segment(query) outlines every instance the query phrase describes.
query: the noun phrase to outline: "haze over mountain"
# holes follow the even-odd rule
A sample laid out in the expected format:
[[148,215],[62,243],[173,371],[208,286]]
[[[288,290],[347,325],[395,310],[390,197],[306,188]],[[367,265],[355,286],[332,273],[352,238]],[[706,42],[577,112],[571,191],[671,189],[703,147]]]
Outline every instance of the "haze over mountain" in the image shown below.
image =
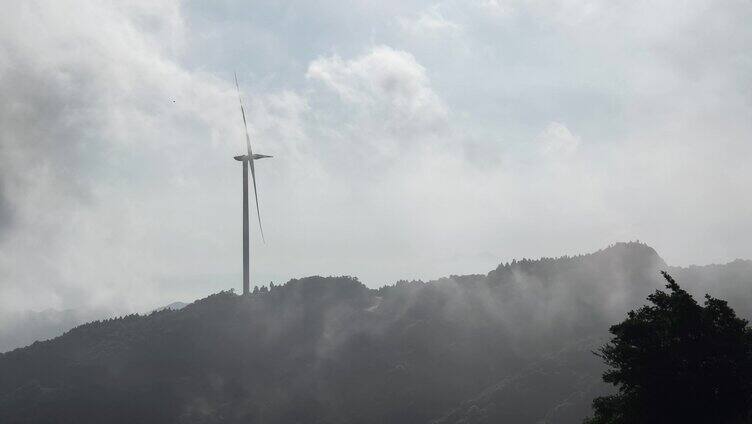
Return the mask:
[[[0,36],[0,423],[433,423],[437,424],[578,423],[589,411],[592,398],[608,399],[599,359],[591,354],[611,334],[607,330],[664,283],[658,271],[664,268],[697,299],[707,292],[727,301],[743,318],[752,316],[752,261],[752,231],[752,1],[465,0],[287,1],[238,0],[27,0],[1,2]],[[714,319],[727,308],[697,309],[683,290],[674,310],[634,320],[650,343],[625,342],[626,350],[652,353],[618,363],[633,371],[641,364],[657,365],[639,376],[683,374],[666,385],[638,378],[618,388],[648,387],[647,396],[612,397],[595,410],[605,420],[621,415],[622,399],[656,398],[653,393],[689,393],[676,399],[750,398],[728,412],[752,411],[752,378],[752,331],[735,319]],[[652,403],[633,402],[631,411],[653,411]],[[248,294],[248,276],[261,287]],[[700,324],[685,327],[677,316]],[[240,173],[248,165],[251,182]]]
[[453,276],[429,282],[405,281],[371,290],[352,277],[307,277],[244,296],[222,291],[178,310],[163,309],[144,316],[134,315],[82,325],[57,338],[0,355],[0,422],[59,423],[141,422],[390,423],[578,423],[589,413],[592,398],[609,390],[600,382],[601,365],[591,352],[603,342],[608,328],[663,283],[658,271],[666,268],[690,292],[725,297],[741,316],[750,316],[752,301],[752,262],[739,260],[726,265],[680,268],[669,267],[651,247],[638,243],[618,243],[595,253],[568,257],[513,261],[482,275]]
[[0,352],[4,352],[18,347],[22,347],[39,340],[44,340],[58,336],[76,326],[91,320],[106,317],[104,313],[99,314],[79,311],[69,309],[60,311],[52,309],[48,309],[41,311],[32,311],[5,313],[0,312]]
[[[73,328],[89,321],[111,318],[117,316],[117,312],[106,310],[96,310],[84,309],[78,310],[70,309],[64,310],[46,309],[41,311],[5,312],[0,311],[0,353],[28,345],[36,341],[42,341],[56,337]],[[155,309],[160,310],[164,309],[179,310],[188,304],[180,301]]]

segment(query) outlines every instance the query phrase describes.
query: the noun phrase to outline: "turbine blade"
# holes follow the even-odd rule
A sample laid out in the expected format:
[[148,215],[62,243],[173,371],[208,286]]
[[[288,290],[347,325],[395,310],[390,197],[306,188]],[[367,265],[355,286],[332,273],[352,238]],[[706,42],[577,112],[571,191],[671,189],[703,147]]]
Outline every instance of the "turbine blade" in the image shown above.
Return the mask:
[[263,229],[261,222],[260,212],[258,199],[256,182],[255,171],[254,160],[249,158],[250,172],[252,177],[253,183],[255,201],[260,232],[262,238],[262,242],[266,243],[265,242],[264,234]]
[[236,88],[238,95],[239,102],[242,116],[244,125],[246,140],[247,152],[250,160],[253,156],[248,129],[247,126],[247,122],[243,104],[241,94],[239,90],[239,86],[236,72],[234,75],[235,77]]
[[265,243],[264,233],[261,221],[256,182],[254,161],[253,156],[254,156],[252,151],[245,113],[236,73],[234,73],[236,88],[238,95],[239,102],[244,125],[248,156],[248,160],[250,167],[250,171],[253,183],[254,195],[260,232],[263,242]]

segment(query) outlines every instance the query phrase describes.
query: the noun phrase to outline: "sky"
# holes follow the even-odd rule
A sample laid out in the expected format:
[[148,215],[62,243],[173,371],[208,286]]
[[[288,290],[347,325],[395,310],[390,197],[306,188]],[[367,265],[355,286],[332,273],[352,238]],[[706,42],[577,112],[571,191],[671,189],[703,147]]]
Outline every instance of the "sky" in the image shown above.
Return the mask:
[[404,279],[431,279],[451,274],[484,273],[511,259],[592,252],[616,241],[641,240],[651,245],[671,265],[719,263],[752,256],[752,165],[752,3],[745,1],[458,0],[454,1],[187,1],[165,0],[87,1],[3,1],[0,23],[0,310],[91,308],[136,311],[242,286],[242,168],[232,157],[243,152],[243,128],[232,76],[236,71],[246,104],[254,151],[275,156],[257,163],[257,180],[266,245],[252,216],[252,286],[312,275],[353,275],[372,288]]

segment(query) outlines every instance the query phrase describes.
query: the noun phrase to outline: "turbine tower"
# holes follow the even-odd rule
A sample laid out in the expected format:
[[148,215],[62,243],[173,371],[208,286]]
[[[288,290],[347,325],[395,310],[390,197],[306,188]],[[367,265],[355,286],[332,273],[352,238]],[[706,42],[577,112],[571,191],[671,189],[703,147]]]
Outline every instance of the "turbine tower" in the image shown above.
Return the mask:
[[256,182],[254,161],[258,159],[269,158],[273,156],[252,153],[252,151],[244,108],[236,73],[235,75],[235,82],[245,131],[247,154],[233,157],[236,160],[242,162],[243,174],[243,294],[247,295],[250,289],[249,270],[249,252],[250,248],[249,235],[248,204],[248,177],[249,167],[252,180],[260,233],[263,241],[265,242],[263,230],[261,222]]

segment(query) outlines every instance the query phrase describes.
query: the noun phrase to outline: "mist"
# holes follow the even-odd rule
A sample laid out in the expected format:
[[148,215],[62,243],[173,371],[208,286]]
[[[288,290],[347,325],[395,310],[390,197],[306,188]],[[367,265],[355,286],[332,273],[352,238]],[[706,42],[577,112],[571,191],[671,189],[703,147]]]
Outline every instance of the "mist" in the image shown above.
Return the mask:
[[33,1],[7,7],[2,20],[0,83],[5,101],[0,112],[2,151],[0,158],[0,301],[4,310],[105,309],[121,312],[145,311],[181,299],[193,299],[236,286],[240,276],[240,168],[231,158],[241,150],[243,135],[230,77],[236,69],[249,105],[249,120],[256,149],[276,157],[259,165],[259,187],[268,245],[253,231],[254,280],[261,285],[314,274],[355,274],[371,288],[403,279],[426,279],[480,272],[516,258],[555,256],[596,250],[617,240],[644,239],[674,265],[721,263],[752,256],[748,243],[752,202],[749,196],[750,112],[749,7],[741,3],[633,4],[608,6],[571,2],[384,3],[352,5],[346,13],[335,3],[320,7],[226,3],[210,8],[190,2],[82,2],[75,9],[58,2]]
[[[611,390],[598,380],[604,368],[592,352],[606,341],[608,326],[645,302],[646,296],[663,287],[658,270],[669,269],[698,297],[707,292],[728,296],[743,315],[750,316],[752,261],[741,261],[708,267],[670,268],[650,245],[621,242],[590,254],[503,263],[487,274],[457,275],[430,281],[404,281],[371,290],[353,277],[308,277],[257,289],[245,296],[222,291],[175,311],[167,310],[93,322],[79,326],[58,338],[0,355],[0,403],[9,401],[8,420],[41,389],[58,393],[45,402],[45,408],[67,407],[58,418],[78,416],[70,406],[92,401],[85,418],[118,422],[140,416],[155,420],[177,417],[184,422],[292,422],[302,417],[329,422],[493,422],[503,418],[515,422],[579,423],[589,412],[592,397]],[[47,383],[27,383],[23,393],[3,398],[3,391],[40,377]],[[121,393],[130,393],[127,411],[120,406]],[[32,421],[44,416],[44,411],[25,415]],[[64,381],[87,381],[83,385]]]
[[[342,3],[329,0],[268,2],[170,0],[4,2],[0,19],[0,422],[172,422],[185,423],[264,422],[488,424],[493,422],[578,424],[620,403],[606,396],[631,392],[603,375],[609,360],[592,354],[608,343],[626,343],[620,321],[689,342],[675,348],[687,360],[717,353],[714,338],[738,341],[729,369],[752,370],[746,318],[752,317],[752,166],[752,6],[746,1],[641,2],[482,0],[421,0]],[[249,249],[244,251],[243,166],[253,164]],[[241,289],[249,256],[251,293]],[[667,327],[678,316],[697,326]],[[661,361],[639,357],[630,369]],[[245,131],[255,152],[272,157],[255,163]]]

